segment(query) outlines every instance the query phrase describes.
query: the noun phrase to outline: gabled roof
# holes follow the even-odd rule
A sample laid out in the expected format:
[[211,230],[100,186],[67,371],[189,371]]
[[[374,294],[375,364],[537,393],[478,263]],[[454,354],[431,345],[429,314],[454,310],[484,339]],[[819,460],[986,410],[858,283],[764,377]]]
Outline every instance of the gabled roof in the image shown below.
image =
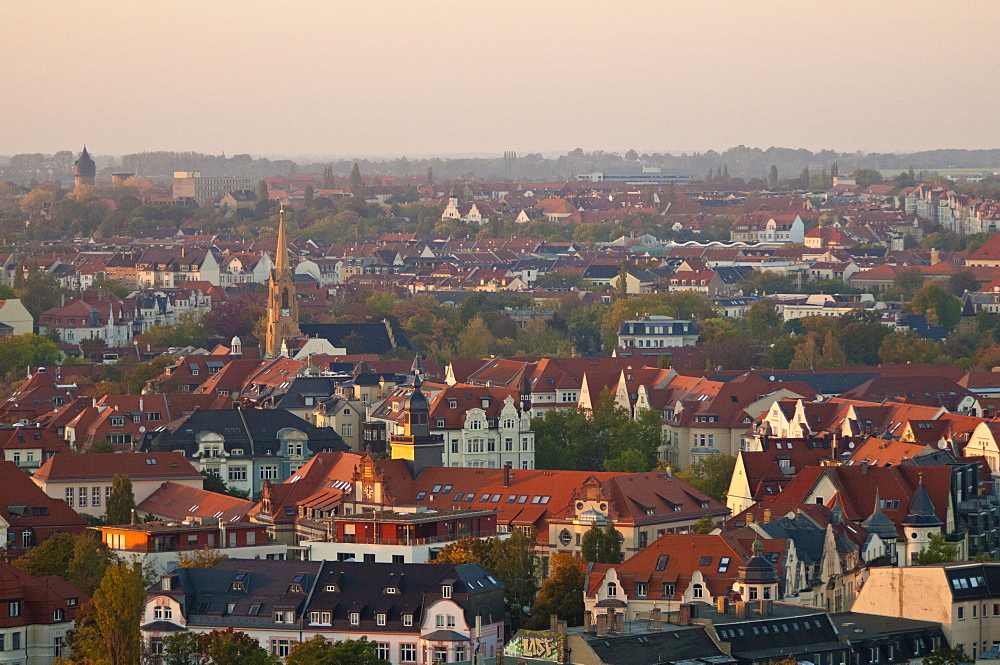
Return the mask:
[[170,480],[192,479],[199,480],[203,478],[194,466],[181,454],[174,452],[162,452],[140,453],[112,453],[60,454],[49,458],[34,475],[34,479],[48,483],[58,482],[111,480],[116,475],[125,475],[137,480],[151,480],[155,479]]

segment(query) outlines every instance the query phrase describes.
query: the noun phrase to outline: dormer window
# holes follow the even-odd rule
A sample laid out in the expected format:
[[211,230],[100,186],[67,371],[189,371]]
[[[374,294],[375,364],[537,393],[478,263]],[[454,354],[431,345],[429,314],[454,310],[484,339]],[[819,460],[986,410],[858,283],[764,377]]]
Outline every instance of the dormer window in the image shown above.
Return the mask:
[[376,626],[386,626],[386,614],[382,613],[376,613]]
[[453,588],[451,585],[445,585],[441,587],[441,592],[442,598],[448,599],[452,598],[452,594]]
[[385,592],[387,594],[398,594],[398,588],[393,586],[388,586],[390,587],[386,587]]

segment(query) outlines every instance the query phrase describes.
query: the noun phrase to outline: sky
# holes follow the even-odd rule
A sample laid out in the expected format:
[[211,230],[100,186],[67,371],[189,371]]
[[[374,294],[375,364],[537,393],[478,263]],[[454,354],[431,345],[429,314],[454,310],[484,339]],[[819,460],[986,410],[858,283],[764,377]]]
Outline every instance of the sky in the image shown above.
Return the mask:
[[4,0],[4,37],[0,42],[0,153],[76,151],[85,143],[94,154],[114,155],[153,150],[185,150],[226,155],[380,157],[590,150],[655,152],[721,150],[737,145],[875,152],[904,152],[940,148],[1000,148],[1000,2],[992,0],[693,1],[537,0],[391,1],[126,0]]

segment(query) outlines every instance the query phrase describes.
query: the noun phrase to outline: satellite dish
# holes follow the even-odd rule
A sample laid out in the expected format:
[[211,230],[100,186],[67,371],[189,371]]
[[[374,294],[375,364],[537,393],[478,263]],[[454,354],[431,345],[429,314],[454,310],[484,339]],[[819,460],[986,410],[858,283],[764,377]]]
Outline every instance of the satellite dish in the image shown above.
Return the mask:
[[774,382],[776,378],[774,375],[770,375],[768,379],[769,381]]
[[141,433],[145,433],[146,429],[145,426],[140,426],[137,430]]

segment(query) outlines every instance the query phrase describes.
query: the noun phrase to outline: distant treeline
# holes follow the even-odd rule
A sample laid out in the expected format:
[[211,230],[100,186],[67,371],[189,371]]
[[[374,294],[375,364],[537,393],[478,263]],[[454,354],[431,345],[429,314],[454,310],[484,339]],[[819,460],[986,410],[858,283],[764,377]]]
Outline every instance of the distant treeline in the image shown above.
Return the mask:
[[[460,177],[483,180],[565,181],[580,173],[640,172],[644,167],[659,167],[667,172],[688,175],[699,180],[724,169],[729,178],[766,179],[773,166],[777,168],[779,180],[798,178],[805,168],[815,173],[836,169],[841,175],[855,169],[934,171],[949,168],[967,168],[1000,169],[1000,149],[984,150],[943,149],[901,154],[885,153],[842,153],[830,150],[815,152],[803,149],[776,148],[760,149],[740,145],[718,153],[714,150],[676,155],[659,153],[584,151],[580,148],[552,159],[537,153],[521,155],[511,152],[497,158],[450,158],[373,160],[357,159],[362,175],[426,177],[429,167],[436,181]],[[163,181],[170,178],[175,171],[199,171],[206,175],[236,175],[257,178],[299,172],[320,174],[330,165],[336,175],[348,176],[354,160],[306,163],[287,160],[254,159],[250,155],[218,156],[189,152],[158,151],[130,154],[117,158],[97,157],[102,174],[119,171]],[[0,179],[25,184],[50,180],[71,181],[73,153],[62,151],[54,155],[22,154],[0,158]]]

